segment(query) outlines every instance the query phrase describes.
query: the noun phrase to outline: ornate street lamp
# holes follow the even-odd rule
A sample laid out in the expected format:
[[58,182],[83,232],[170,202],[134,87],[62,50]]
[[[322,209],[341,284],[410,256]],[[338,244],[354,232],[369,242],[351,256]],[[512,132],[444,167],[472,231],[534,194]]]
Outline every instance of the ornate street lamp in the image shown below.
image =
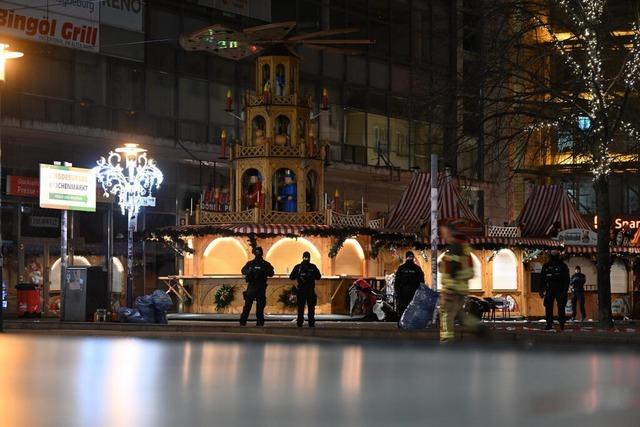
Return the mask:
[[127,307],[133,307],[133,235],[137,222],[137,216],[141,207],[155,205],[155,200],[152,196],[152,191],[158,189],[163,180],[163,174],[157,166],[155,160],[147,157],[146,150],[141,148],[136,144],[125,144],[125,146],[110,152],[107,158],[103,157],[97,161],[97,166],[92,169],[105,192],[106,198],[110,195],[117,197],[117,201],[123,215],[127,215],[128,221],[128,237],[127,258],[128,262],[127,283]]
[[[1,96],[5,81],[5,66],[7,60],[19,58],[23,56],[23,52],[11,51],[7,50],[10,45],[6,44],[0,43],[0,131],[1,129]],[[2,195],[0,190],[0,333],[3,329],[4,292],[3,265],[4,260],[2,252],[2,235],[1,231],[2,225],[1,215],[2,207]],[[0,134],[0,176],[1,174],[1,157],[2,153],[1,148],[1,131]]]

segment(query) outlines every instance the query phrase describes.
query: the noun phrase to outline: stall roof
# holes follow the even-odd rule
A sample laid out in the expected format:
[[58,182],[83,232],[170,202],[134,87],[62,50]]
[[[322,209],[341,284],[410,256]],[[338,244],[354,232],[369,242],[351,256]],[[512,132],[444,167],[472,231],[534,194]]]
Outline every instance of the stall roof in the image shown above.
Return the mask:
[[[391,230],[399,230],[405,232],[418,232],[424,224],[430,224],[431,199],[430,192],[430,173],[417,173],[413,177],[407,188],[404,192],[399,202],[389,214],[385,222],[385,228]],[[438,178],[438,204],[439,218],[444,220],[464,218],[478,224],[483,224],[480,220],[464,202],[458,189],[457,181],[440,174]]]
[[539,237],[546,236],[549,230],[555,222],[559,221],[561,226],[561,230],[576,229],[581,229],[592,230],[588,224],[581,216],[569,198],[562,186],[558,185],[541,185],[534,188],[531,194],[526,201],[521,213],[517,220],[522,232],[522,235],[528,237]]
[[[597,246],[591,245],[565,245],[564,250],[565,254],[579,255],[582,254],[597,254]],[[640,254],[640,247],[626,246],[618,246],[612,245],[610,248],[611,253],[621,255],[635,255]]]
[[187,225],[163,228],[158,231],[159,235],[172,233],[182,236],[201,236],[214,234],[229,235],[246,235],[267,236],[288,236],[293,237],[307,235],[315,231],[330,230],[331,226],[325,225],[293,224],[267,224],[245,223],[243,224],[227,224],[205,225]]
[[489,248],[493,247],[500,248],[516,247],[525,248],[534,248],[555,249],[562,250],[564,244],[558,240],[546,238],[523,238],[519,237],[515,238],[495,237],[471,237],[468,243],[475,247]]

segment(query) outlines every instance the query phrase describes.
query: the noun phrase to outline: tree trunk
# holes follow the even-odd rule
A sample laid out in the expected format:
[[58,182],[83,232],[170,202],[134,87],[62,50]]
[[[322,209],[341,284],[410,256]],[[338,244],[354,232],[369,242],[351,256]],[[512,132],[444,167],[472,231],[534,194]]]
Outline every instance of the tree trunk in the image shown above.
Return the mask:
[[598,317],[601,327],[610,328],[613,326],[611,306],[611,289],[610,274],[611,266],[610,239],[611,221],[609,187],[609,180],[608,176],[602,176],[597,178],[594,184],[596,196],[596,210],[598,218],[597,243],[597,278],[598,300]]

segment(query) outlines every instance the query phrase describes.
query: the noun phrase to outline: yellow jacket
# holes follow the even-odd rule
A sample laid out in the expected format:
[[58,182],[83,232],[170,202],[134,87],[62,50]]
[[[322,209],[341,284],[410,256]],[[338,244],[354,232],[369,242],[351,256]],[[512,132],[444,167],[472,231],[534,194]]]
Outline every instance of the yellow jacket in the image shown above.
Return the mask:
[[467,243],[456,243],[449,246],[444,256],[439,265],[439,271],[441,275],[441,281],[443,290],[456,293],[463,294],[468,291],[468,281],[473,278],[474,274],[473,262],[471,256],[471,246]]

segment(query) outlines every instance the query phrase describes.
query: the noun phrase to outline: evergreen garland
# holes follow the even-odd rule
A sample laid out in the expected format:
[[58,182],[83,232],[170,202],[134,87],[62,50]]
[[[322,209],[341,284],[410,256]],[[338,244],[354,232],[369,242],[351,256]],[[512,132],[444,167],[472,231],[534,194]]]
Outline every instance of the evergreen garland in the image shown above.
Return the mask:
[[214,298],[217,310],[221,310],[229,306],[233,301],[235,297],[235,287],[227,285],[222,285],[216,292]]
[[328,256],[331,258],[335,258],[340,250],[344,244],[344,243],[349,236],[338,236],[334,241],[331,246],[329,250]]
[[279,296],[278,301],[286,307],[291,308],[297,307],[297,295],[295,286],[290,288],[284,288]]

